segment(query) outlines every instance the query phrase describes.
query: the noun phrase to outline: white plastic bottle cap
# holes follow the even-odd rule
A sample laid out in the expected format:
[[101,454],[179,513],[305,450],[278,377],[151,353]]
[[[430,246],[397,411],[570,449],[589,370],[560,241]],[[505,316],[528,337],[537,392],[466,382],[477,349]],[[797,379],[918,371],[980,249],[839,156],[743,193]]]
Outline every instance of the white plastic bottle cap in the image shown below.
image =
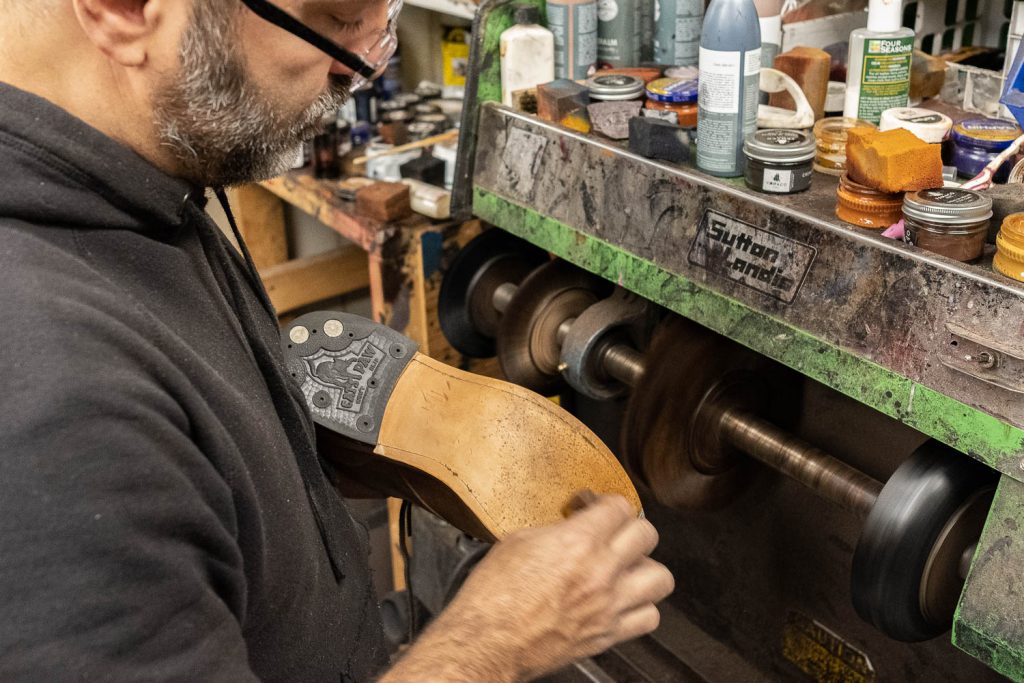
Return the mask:
[[902,0],[869,0],[867,30],[872,32],[889,33],[897,31],[901,28],[903,11]]
[[920,108],[892,108],[882,112],[879,127],[880,131],[886,131],[901,128],[907,129],[926,143],[941,143],[949,133],[952,125],[951,119],[942,113]]

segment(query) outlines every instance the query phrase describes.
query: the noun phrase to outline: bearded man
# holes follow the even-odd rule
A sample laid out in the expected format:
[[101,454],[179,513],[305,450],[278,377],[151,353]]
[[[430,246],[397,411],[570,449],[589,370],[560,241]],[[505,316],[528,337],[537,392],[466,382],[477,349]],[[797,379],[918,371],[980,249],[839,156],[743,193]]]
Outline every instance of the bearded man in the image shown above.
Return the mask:
[[394,0],[0,0],[0,385],[0,680],[289,680],[495,681],[528,679],[657,627],[657,602],[672,590],[672,576],[649,556],[658,534],[621,499],[606,497],[561,524],[518,533],[494,547],[450,606],[396,664],[387,660],[367,564],[365,535],[325,477],[309,416],[282,366],[275,315],[245,250],[237,251],[204,213],[205,190],[270,177],[356,85],[378,73],[394,50]]

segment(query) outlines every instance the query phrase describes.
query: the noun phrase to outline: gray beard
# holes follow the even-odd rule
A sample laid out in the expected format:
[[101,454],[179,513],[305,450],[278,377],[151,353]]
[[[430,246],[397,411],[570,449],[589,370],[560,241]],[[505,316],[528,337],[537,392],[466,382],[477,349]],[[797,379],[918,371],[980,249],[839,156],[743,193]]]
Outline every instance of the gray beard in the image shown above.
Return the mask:
[[286,170],[298,147],[320,130],[323,116],[336,112],[350,95],[351,77],[333,76],[330,87],[305,109],[298,112],[285,112],[269,100],[250,79],[239,50],[235,47],[234,18],[220,0],[197,0],[179,51],[181,62],[179,72],[162,83],[153,99],[154,118],[160,142],[173,153],[179,164],[179,176],[195,184],[214,187],[237,185],[271,178]]

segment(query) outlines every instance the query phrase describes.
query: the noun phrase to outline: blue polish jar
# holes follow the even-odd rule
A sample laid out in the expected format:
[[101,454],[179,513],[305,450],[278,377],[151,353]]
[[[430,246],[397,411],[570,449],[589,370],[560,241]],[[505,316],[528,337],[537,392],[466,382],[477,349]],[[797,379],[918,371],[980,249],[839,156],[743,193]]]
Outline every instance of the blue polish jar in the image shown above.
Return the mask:
[[[1021,128],[1013,123],[999,119],[981,118],[972,118],[953,125],[951,136],[953,145],[951,162],[957,167],[958,173],[961,177],[972,178],[982,171],[985,166],[1022,134]],[[1011,158],[1004,163],[995,175],[994,182],[1005,183],[1017,158]]]

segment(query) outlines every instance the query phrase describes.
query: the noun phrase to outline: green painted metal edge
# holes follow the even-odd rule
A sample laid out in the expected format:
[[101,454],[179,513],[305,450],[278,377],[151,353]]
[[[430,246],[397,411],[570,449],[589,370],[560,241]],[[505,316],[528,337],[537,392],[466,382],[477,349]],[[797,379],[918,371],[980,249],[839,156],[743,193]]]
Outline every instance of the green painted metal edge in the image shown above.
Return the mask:
[[1024,527],[1024,483],[1002,476],[984,528],[973,557],[966,584],[954,617],[952,640],[955,646],[1018,683],[1024,683],[1024,603],[1020,598],[1024,589],[1024,578],[1020,571],[1024,558],[1020,529]]
[[571,227],[476,186],[474,190],[474,213],[479,217],[580,266],[749,347],[1016,478],[1024,476],[1016,464],[1024,452],[1024,431],[778,320],[600,240],[578,232]]

